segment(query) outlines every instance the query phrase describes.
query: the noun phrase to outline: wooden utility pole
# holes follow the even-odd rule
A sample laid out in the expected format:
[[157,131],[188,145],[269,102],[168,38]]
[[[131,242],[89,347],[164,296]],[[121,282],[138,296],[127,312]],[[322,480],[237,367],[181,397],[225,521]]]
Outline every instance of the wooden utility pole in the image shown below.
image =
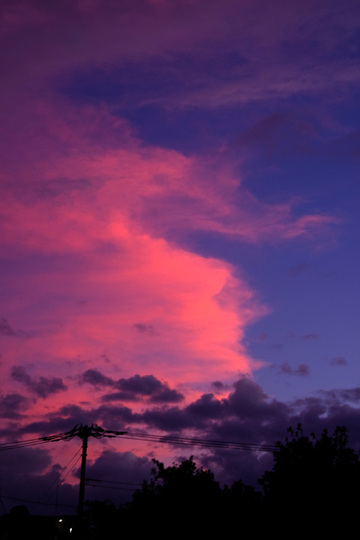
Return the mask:
[[82,448],[82,459],[81,466],[80,483],[79,492],[78,515],[81,524],[83,517],[84,504],[85,484],[86,460],[87,454],[88,438],[91,434],[91,430],[93,426],[89,428],[86,424],[85,426],[80,426],[78,436],[83,439]]
[[105,430],[95,424],[90,426],[80,424],[74,427],[71,431],[64,434],[62,440],[70,439],[77,435],[83,440],[82,447],[82,457],[80,481],[79,493],[78,514],[80,527],[82,527],[84,508],[85,482],[86,464],[88,441],[89,437],[91,437],[98,439],[106,437],[109,438],[113,438],[126,433],[127,432],[122,432],[109,430]]
[[[78,511],[78,531],[77,538],[83,538],[83,522],[84,506],[85,484],[86,463],[88,440],[89,437],[93,437],[97,439],[105,438],[113,438],[127,433],[122,431],[105,430],[93,423],[90,427],[86,425],[78,424],[70,431],[60,434],[47,437],[42,437],[41,440],[48,441],[54,441],[69,440],[78,435],[83,440],[82,447],[82,457],[80,481]],[[0,487],[0,494],[1,492],[1,485]]]

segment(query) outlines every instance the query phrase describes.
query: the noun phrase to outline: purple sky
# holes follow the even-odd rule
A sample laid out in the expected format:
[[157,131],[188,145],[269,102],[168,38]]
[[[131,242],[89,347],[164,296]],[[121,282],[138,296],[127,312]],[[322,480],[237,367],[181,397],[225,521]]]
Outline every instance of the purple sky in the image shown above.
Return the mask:
[[[356,1],[149,0],[66,0],[61,2],[6,0],[1,3],[0,243],[1,293],[0,320],[2,442],[43,436],[71,429],[76,423],[97,423],[105,428],[256,443],[272,443],[285,437],[287,427],[301,421],[307,433],[346,424],[352,444],[360,448],[359,379],[359,160],[360,156],[359,99],[360,4]],[[197,462],[214,470],[218,478],[229,483],[239,478],[252,483],[271,462],[269,455],[140,444],[133,441],[90,442],[89,476],[138,483],[148,474],[152,456],[168,463],[194,454]],[[81,440],[7,452],[0,467],[4,495],[36,500],[79,447]],[[76,479],[70,473],[60,490],[62,500],[76,501]],[[88,490],[88,498],[115,497],[115,493]]]

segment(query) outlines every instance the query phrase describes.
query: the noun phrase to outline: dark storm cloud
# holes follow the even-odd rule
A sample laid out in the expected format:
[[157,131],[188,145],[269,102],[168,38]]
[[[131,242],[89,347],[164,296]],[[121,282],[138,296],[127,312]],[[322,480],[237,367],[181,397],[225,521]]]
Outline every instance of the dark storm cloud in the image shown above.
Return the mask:
[[145,396],[151,395],[161,390],[162,388],[162,383],[156,378],[152,375],[140,376],[141,375],[136,375],[127,379],[122,378],[117,381],[116,387],[121,390],[131,392]]
[[[252,380],[242,379],[235,384],[235,391],[229,395],[228,400],[221,400],[224,413],[220,420],[212,421],[213,413],[213,403],[209,409],[209,419],[206,425],[206,437],[210,439],[251,443],[266,443],[273,444],[279,440],[284,442],[287,432],[287,428],[301,423],[306,434],[313,431],[318,438],[324,429],[328,429],[332,434],[337,425],[341,426],[345,425],[349,430],[349,441],[357,450],[360,446],[360,410],[345,403],[347,401],[360,402],[360,388],[325,392],[319,397],[311,397],[291,403],[282,403],[276,400],[272,400]],[[254,485],[265,469],[272,466],[272,454],[262,454],[255,456],[250,452],[243,451],[231,452],[214,448],[208,456],[209,463],[213,464],[224,481],[229,481],[235,476]]]
[[58,478],[62,471],[65,463],[51,465],[51,458],[49,452],[41,448],[22,448],[9,452],[3,452],[0,467],[0,474],[2,481],[2,508],[8,511],[13,507],[20,504],[25,504],[33,514],[47,514],[54,515],[54,509],[63,505],[70,505],[62,508],[62,513],[75,511],[78,498],[78,487],[63,483],[59,486]]
[[92,411],[87,411],[83,409],[79,406],[74,404],[68,404],[63,406],[55,413],[49,413],[49,418],[54,418],[58,416],[63,417],[71,418],[76,423],[81,423],[86,424],[88,423],[89,413]]
[[225,390],[226,388],[226,386],[220,381],[215,381],[211,383],[211,386],[215,393],[216,392],[221,392]]
[[202,454],[195,460],[201,462],[203,466],[212,470],[215,474],[216,479],[229,486],[231,486],[235,480],[241,479],[244,483],[252,485],[259,491],[259,486],[257,481],[263,474],[266,469],[271,470],[273,463],[273,458],[271,453],[264,453],[260,456],[247,451],[222,449],[214,449],[211,454]]
[[95,369],[88,369],[81,375],[79,379],[81,384],[86,383],[90,384],[96,387],[101,386],[114,386],[114,381],[110,378],[105,376],[99,371]]
[[103,384],[104,385],[111,385],[120,391],[104,395],[101,400],[106,402],[115,401],[138,401],[143,398],[147,398],[150,403],[177,403],[183,400],[184,396],[174,389],[169,388],[168,384],[162,382],[152,375],[146,375],[144,376],[136,375],[127,379],[123,378],[115,381],[105,377],[95,370],[87,370],[92,372],[86,382],[90,382],[95,385]]
[[123,430],[126,425],[138,423],[144,423],[141,416],[133,413],[131,409],[122,405],[115,406],[109,405],[102,405],[97,408],[89,409],[83,408],[77,405],[70,404],[60,408],[56,411],[46,415],[46,419],[42,421],[32,423],[21,429],[22,433],[40,433],[47,436],[52,434],[61,433],[69,431],[79,424],[90,425],[98,423],[106,429],[115,430]]
[[347,362],[345,358],[340,356],[339,356],[330,360],[330,364],[332,367],[337,366],[347,366]]
[[131,409],[121,406],[114,407],[102,406],[96,409],[88,409],[82,408],[76,405],[67,405],[54,412],[45,415],[44,420],[30,423],[19,430],[23,434],[38,433],[43,436],[47,436],[60,433],[64,433],[69,431],[79,424],[90,425],[97,423],[101,424],[104,429],[123,430],[125,425],[132,422],[136,419],[132,413]]
[[63,382],[61,378],[55,377],[50,377],[50,378],[41,376],[37,378],[33,378],[28,374],[23,366],[13,366],[11,369],[11,376],[13,379],[26,385],[27,388],[36,395],[44,399],[50,395],[63,391],[67,391],[67,386]]
[[22,414],[29,406],[29,400],[19,394],[13,393],[14,394],[9,394],[0,397],[0,417],[5,418],[12,419],[16,419],[21,418]]
[[[95,480],[91,482],[92,487],[87,486],[87,496],[90,500],[93,499],[103,500],[109,497],[108,488],[109,486],[119,488],[111,493],[111,499],[115,504],[119,504],[129,500],[129,492],[139,488],[144,479],[149,479],[151,470],[153,463],[146,457],[138,457],[132,452],[118,452],[105,450],[93,463],[87,467],[87,477]],[[100,479],[102,482],[95,482]]]
[[16,450],[2,453],[2,458],[0,464],[0,472],[1,476],[8,476],[7,470],[11,470],[13,477],[22,476],[22,475],[38,473],[45,470],[51,463],[50,453],[46,450],[41,448],[18,448]]
[[[87,409],[70,404],[53,413],[48,413],[46,421],[33,423],[23,429],[23,432],[39,432],[47,434],[71,430],[77,423],[90,424],[99,422],[107,429],[122,429],[126,426],[144,425],[150,428],[155,428],[167,432],[178,433],[189,428],[205,432],[211,437],[223,440],[258,443],[262,441],[272,443],[284,436],[288,426],[302,422],[306,429],[321,428],[332,425],[332,418],[340,418],[344,413],[344,419],[360,417],[360,411],[349,406],[346,402],[351,401],[356,403],[360,401],[360,388],[319,392],[319,397],[308,398],[289,403],[283,403],[269,397],[260,386],[250,379],[245,377],[236,382],[227,398],[217,399],[213,394],[207,393],[183,408],[176,406],[170,407],[164,406],[145,409],[142,413],[134,413],[131,408],[122,405],[116,406],[104,404],[97,408]],[[360,430],[360,422],[356,431]],[[340,422],[341,426],[346,422]]]
[[133,393],[129,392],[113,392],[115,393],[106,394],[101,397],[102,402],[124,401],[130,401],[135,402],[140,400],[140,398]]
[[140,484],[146,475],[150,474],[151,467],[153,466],[152,462],[146,457],[139,457],[131,452],[117,452],[106,450],[87,468],[87,475],[97,479],[112,480],[118,479],[124,482],[136,481]]
[[[96,422],[105,429],[133,431],[139,428],[151,431],[155,429],[174,436],[180,436],[190,429],[194,437],[203,439],[258,444],[273,444],[279,440],[284,442],[288,427],[301,423],[306,434],[314,431],[318,438],[326,427],[331,434],[338,425],[345,425],[349,430],[350,444],[356,448],[360,448],[360,409],[349,405],[350,401],[357,405],[360,401],[360,388],[343,389],[318,392],[316,396],[285,403],[272,398],[257,384],[249,378],[245,377],[235,383],[227,398],[218,399],[212,393],[206,393],[185,407],[173,406],[151,407],[139,413],[122,405],[116,406],[104,404],[97,408],[87,409],[71,404],[62,407],[56,412],[47,414],[46,420],[31,424],[22,429],[22,433],[40,433],[46,435],[68,431],[80,423],[90,425]],[[266,468],[271,468],[272,456],[263,452],[253,452],[246,450],[233,451],[219,448],[200,449],[196,446],[189,449],[189,454],[195,454],[197,460],[214,470],[218,479],[230,483],[239,478],[254,485]],[[119,476],[119,481],[124,481],[125,476],[118,471],[127,466],[134,472],[129,477],[136,478],[136,466],[140,471],[139,476],[144,477],[148,470],[148,458],[139,458],[130,453],[115,453],[106,451],[95,462],[90,476],[111,479],[113,474]],[[173,447],[180,450],[183,446],[173,442]]]
[[215,425],[219,425],[234,418],[238,418],[243,422],[247,422],[251,425],[255,421],[268,423],[272,419],[283,418],[287,409],[285,405],[275,400],[270,400],[261,388],[249,379],[243,378],[234,384],[235,390],[229,394],[228,398],[219,400],[215,398],[213,394],[203,394],[199,399],[182,409],[178,407],[166,408],[158,408],[146,410],[138,419],[153,427],[164,430],[171,430],[178,431],[186,428],[205,429],[209,428],[213,429]]
[[356,387],[351,389],[335,389],[327,391],[319,391],[320,395],[329,399],[335,405],[346,402],[352,402],[356,403],[360,401],[360,387]]
[[106,428],[106,429],[119,430],[123,429],[125,424],[136,423],[137,419],[140,419],[140,415],[134,414],[130,408],[121,405],[115,406],[101,405],[100,407],[91,411],[94,418],[101,420]]
[[63,391],[67,391],[67,386],[63,382],[61,378],[52,377],[50,378],[40,376],[37,380],[32,380],[29,388],[38,396],[42,398],[46,398],[50,395]]
[[228,403],[228,407],[231,413],[237,417],[251,419],[260,418],[267,421],[271,418],[277,417],[282,418],[286,407],[284,404],[274,399],[271,400],[259,385],[247,378],[242,378],[234,384],[235,389],[234,392],[230,393],[228,399],[223,401]]
[[287,375],[302,376],[308,376],[310,372],[309,367],[307,364],[299,364],[298,369],[294,369],[286,362],[280,365],[280,372]]
[[198,418],[199,419],[204,418],[208,419],[221,418],[224,412],[223,409],[223,403],[215,398],[213,394],[203,394],[199,399],[188,406],[187,409],[188,414],[194,418]]
[[38,433],[43,436],[47,436],[55,434],[62,433],[69,431],[79,424],[90,425],[95,422],[93,411],[84,409],[76,405],[68,405],[44,416],[44,420],[33,422],[21,428],[21,433],[26,434]]
[[[331,391],[328,393],[322,393],[321,399],[313,398],[307,398],[302,401],[301,408],[295,411],[287,419],[289,426],[295,426],[300,422],[307,434],[314,432],[318,438],[325,428],[332,434],[337,426],[345,426],[348,430],[349,440],[349,444],[357,450],[360,448],[360,409],[342,402],[343,400],[341,394],[331,396]],[[285,434],[283,430],[282,441]]]
[[164,431],[173,431],[178,433],[187,428],[203,428],[206,426],[206,422],[194,422],[190,416],[187,413],[186,409],[181,409],[178,407],[173,407],[169,408],[164,407],[160,408],[156,408],[147,410],[145,412],[138,416],[138,421],[144,423],[151,428],[155,428]]
[[171,389],[165,385],[159,390],[159,391],[155,393],[150,397],[149,402],[154,403],[176,403],[181,402],[184,398],[183,394],[180,393],[174,389]]

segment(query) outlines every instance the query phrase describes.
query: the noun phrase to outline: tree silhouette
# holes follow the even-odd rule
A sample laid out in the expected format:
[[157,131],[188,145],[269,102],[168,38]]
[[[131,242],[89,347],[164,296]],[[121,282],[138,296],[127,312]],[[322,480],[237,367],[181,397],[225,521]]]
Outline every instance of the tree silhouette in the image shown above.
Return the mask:
[[[88,528],[85,527],[85,536],[91,537],[90,529],[93,537],[100,539],[104,538],[105,539],[110,540],[119,538],[118,527],[120,520],[119,511],[110,500],[100,501],[97,500],[93,501],[85,501],[85,514],[87,526]],[[91,524],[91,529],[89,528],[89,524]]]
[[223,534],[233,534],[234,526],[238,529],[240,524],[242,533],[256,532],[258,530],[261,494],[252,487],[246,485],[240,480],[235,482],[230,489],[226,485],[222,490],[211,471],[197,466],[192,456],[180,464],[174,464],[168,467],[154,459],[151,480],[143,482],[141,488],[135,491],[131,501],[124,510],[122,520],[128,524],[141,522],[143,526],[142,532],[146,533],[149,526],[159,526],[162,532],[182,532],[193,536]]
[[167,467],[162,463],[153,459],[154,466],[152,470],[152,477],[150,481],[144,481],[141,488],[135,491],[131,502],[127,507],[130,517],[130,521],[136,521],[137,516],[141,516],[142,522],[148,524],[153,523],[155,518],[161,524],[162,530],[185,529],[203,531],[209,528],[219,513],[221,502],[221,489],[212,472],[201,467],[197,467],[192,456],[180,464]]
[[257,538],[270,532],[284,537],[296,532],[298,536],[305,534],[337,534],[345,535],[358,524],[358,510],[360,503],[360,464],[358,454],[349,446],[346,427],[337,427],[332,436],[325,429],[318,440],[313,433],[305,436],[300,423],[295,430],[288,428],[289,435],[284,443],[276,442],[273,469],[265,472],[259,482],[263,489],[263,495],[240,480],[236,481],[229,489],[226,485],[222,490],[211,471],[197,466],[192,456],[180,464],[173,464],[167,467],[162,463],[154,459],[151,479],[143,481],[142,486],[133,493],[132,501],[117,509],[108,501],[101,503],[95,502],[92,507],[93,527],[100,539],[131,535],[149,535],[151,530],[160,538],[178,534],[194,537],[201,535],[231,535],[235,534]]
[[274,453],[274,465],[272,471],[266,471],[259,482],[263,486],[265,510],[268,519],[286,524],[294,523],[301,515],[301,522],[303,526],[312,526],[316,523],[322,527],[327,525],[331,516],[331,526],[337,526],[341,523],[354,521],[360,501],[359,492],[360,471],[359,458],[353,449],[348,447],[347,431],[345,427],[337,427],[333,435],[329,436],[328,431],[324,430],[319,440],[313,432],[309,437],[304,435],[301,425],[299,423],[296,430],[289,428],[290,437],[286,439],[285,445],[278,441]]

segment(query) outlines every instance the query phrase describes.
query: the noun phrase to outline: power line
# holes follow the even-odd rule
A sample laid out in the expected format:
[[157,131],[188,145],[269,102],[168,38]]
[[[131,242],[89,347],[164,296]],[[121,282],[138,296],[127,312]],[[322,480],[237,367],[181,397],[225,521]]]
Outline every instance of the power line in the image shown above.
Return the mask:
[[52,441],[45,441],[40,438],[36,439],[34,439],[19,441],[15,441],[7,443],[4,443],[0,444],[0,451],[4,451],[9,450],[20,448],[36,446],[42,444],[44,444]]
[[[235,450],[243,450],[257,452],[273,452],[281,449],[280,443],[272,444],[262,444],[217,440],[204,439],[187,437],[163,436],[141,432],[130,432],[109,430],[105,430],[94,423],[90,426],[78,424],[71,430],[67,432],[59,434],[19,441],[14,441],[0,444],[0,451],[36,446],[50,442],[67,441],[73,439],[76,435],[83,440],[81,448],[76,453],[61,473],[55,480],[38,502],[28,501],[24,499],[16,499],[2,495],[6,499],[19,500],[32,503],[36,505],[41,504],[41,500],[65,471],[66,469],[79,453],[82,449],[82,454],[78,458],[62,480],[63,483],[80,459],[82,459],[80,479],[78,514],[80,518],[80,523],[82,522],[84,497],[86,460],[88,439],[90,436],[99,439],[106,437],[113,438],[120,436],[126,439],[131,440],[162,444],[170,444],[176,446],[180,445],[185,446],[196,446],[204,448],[211,448]],[[93,479],[86,479],[86,482],[103,482],[102,486],[98,484],[86,483],[90,487],[102,487],[108,489],[120,489],[130,491],[134,490],[120,486],[127,485],[138,486],[142,484],[133,484],[122,482],[110,481],[104,481]],[[49,496],[46,502],[42,503],[41,511],[44,506],[58,506],[57,503],[47,503],[54,491]],[[104,485],[104,483],[118,484],[116,486]],[[75,507],[72,505],[58,505],[62,506]]]
[[[126,486],[130,486],[141,487],[142,484],[138,483],[123,482],[110,480],[102,480],[98,479],[86,478],[86,485],[89,487],[117,490],[124,490],[133,492],[135,490],[132,488],[120,487],[124,485]],[[116,484],[116,486],[108,485],[109,484]],[[94,484],[90,482],[95,482],[98,484]],[[104,485],[99,485],[102,484]]]
[[[20,501],[29,503],[34,504],[38,504],[34,501],[31,501],[26,499],[18,498],[2,495],[3,498],[11,500]],[[57,506],[66,507],[76,508],[76,505],[57,504]],[[48,506],[56,506],[56,503],[43,503],[43,506],[47,505]]]
[[144,433],[136,433],[126,432],[128,433],[121,438],[133,440],[142,440],[152,442],[181,445],[190,446],[198,446],[212,448],[220,448],[246,450],[255,451],[272,452],[278,447],[273,444],[265,444],[245,443],[229,441],[215,440],[168,436],[161,436]]
[[[150,433],[138,432],[122,432],[110,430],[105,430],[94,424],[89,429],[92,437],[99,439],[104,437],[115,438],[121,435],[125,439],[160,443],[161,444],[168,444],[188,446],[197,446],[211,448],[220,448],[238,450],[245,450],[265,452],[273,452],[278,448],[278,444],[270,444],[266,443],[262,444],[217,440],[203,439],[183,437],[155,435]],[[86,426],[78,425],[68,432],[49,436],[19,441],[14,441],[0,444],[0,451],[9,450],[19,448],[30,447],[51,442],[55,442],[69,440],[76,436],[82,437],[82,432]],[[360,453],[360,451],[355,451],[355,453]]]
[[[81,451],[82,449],[81,445],[78,450],[61,472],[58,475],[45,492],[40,498],[33,508],[30,513],[33,513],[37,505],[41,504],[41,500],[43,499],[53,486],[56,482],[58,482],[60,478],[64,473],[71,463],[78,455]],[[62,480],[59,484],[63,483],[66,478],[73,468],[73,466],[70,470]],[[48,501],[58,488],[58,485],[52,493],[51,493],[46,502]],[[75,464],[76,464],[78,460],[77,460]],[[41,511],[42,507],[40,510]]]
[[122,487],[106,486],[102,486],[94,484],[87,484],[86,483],[87,487],[103,488],[115,490],[123,490],[127,491],[134,492],[134,489]]
[[[81,456],[78,456],[77,460],[76,460],[71,468],[67,473],[60,483],[60,484],[64,482],[67,477],[77,464],[81,458]],[[38,513],[39,514],[45,505],[50,499],[56,491],[58,489],[58,485],[49,496],[47,500],[40,509]],[[74,458],[79,452],[79,450],[75,455]],[[81,451],[82,448],[80,448],[80,452]],[[72,459],[74,459],[73,457]]]
[[[142,484],[138,483],[134,483],[124,482],[109,480],[102,480],[98,479],[86,478],[86,483],[87,487],[91,487],[107,489],[118,490],[124,490],[134,492],[134,488],[121,487],[124,486],[122,485],[129,486],[141,487]],[[107,484],[116,484],[116,486],[110,485]],[[98,484],[94,484],[90,482],[95,482]],[[104,484],[102,485],[99,484]]]
[[[167,436],[155,435],[150,433],[138,432],[122,432],[107,430],[94,426],[90,435],[96,438],[108,437],[115,438],[120,435],[126,439],[177,445],[190,446],[197,446],[211,448],[218,448],[268,452],[272,452],[278,447],[273,444],[262,444],[217,440],[202,439],[186,437]],[[0,444],[0,451],[9,450],[19,448],[30,447],[51,442],[57,442],[63,440],[69,440],[78,434],[80,427],[76,426],[71,431],[60,434],[20,441],[16,441]]]
[[98,479],[86,478],[86,482],[103,482],[117,484],[121,484],[135,486],[140,486],[143,484],[138,483],[120,482],[119,481],[105,480]]

